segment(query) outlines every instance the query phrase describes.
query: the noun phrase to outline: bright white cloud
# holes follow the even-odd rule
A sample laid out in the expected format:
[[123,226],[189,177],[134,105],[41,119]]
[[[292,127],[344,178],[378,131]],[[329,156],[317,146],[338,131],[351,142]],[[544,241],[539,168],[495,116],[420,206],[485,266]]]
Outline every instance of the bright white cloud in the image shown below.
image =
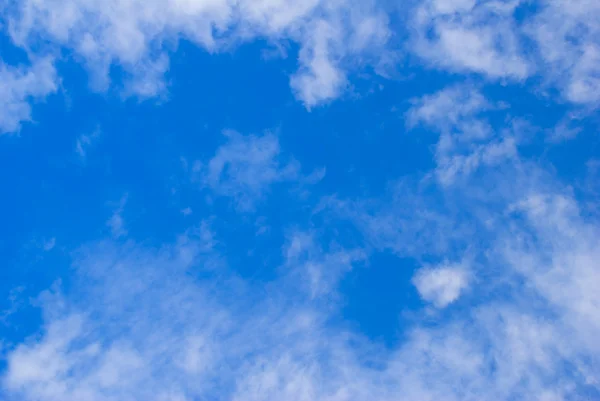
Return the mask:
[[413,282],[423,299],[432,303],[439,308],[443,308],[456,301],[469,286],[470,274],[467,268],[461,264],[456,265],[447,265],[419,270],[413,278]]
[[[479,260],[476,270],[460,264],[426,268],[417,272],[413,281],[423,299],[441,308],[456,300],[467,289],[477,295],[468,299],[474,303],[466,314],[459,314],[441,327],[415,329],[413,336],[398,349],[388,373],[399,378],[400,394],[380,399],[401,400],[441,399],[454,400],[499,399],[578,399],[577,391],[588,386],[595,395],[600,389],[597,372],[600,365],[600,351],[595,340],[600,329],[599,299],[595,287],[600,269],[598,221],[580,214],[578,203],[570,192],[531,164],[503,166],[499,173],[471,179],[468,187],[443,188],[444,204],[427,204],[428,195],[421,194],[420,210],[405,202],[394,203],[390,209],[370,208],[364,203],[354,204],[353,214],[345,210],[371,241],[403,254],[420,257],[423,231],[440,236],[451,243],[446,247],[429,247],[428,257],[462,254],[466,251]],[[424,211],[429,209],[432,216],[443,207],[447,210],[459,209],[451,224],[445,225],[441,219],[423,219]],[[397,188],[399,199],[406,199],[406,185]],[[412,216],[405,214],[404,209],[415,210]],[[477,288],[469,285],[477,276]],[[347,202],[335,206],[350,207]],[[385,228],[384,221],[395,229]],[[465,225],[476,229],[464,230]]]
[[421,3],[413,12],[411,18],[415,34],[413,39],[412,48],[414,52],[435,66],[460,72],[477,72],[494,79],[501,78],[524,79],[530,75],[532,68],[521,50],[516,23],[512,18],[512,14],[518,2],[507,2],[485,1],[481,2],[467,1],[449,2],[445,0],[430,0]]
[[12,37],[16,44],[28,48],[40,38],[71,49],[86,63],[92,72],[95,84],[100,90],[108,85],[108,70],[113,63],[120,66],[132,77],[125,91],[146,97],[157,95],[165,90],[164,73],[168,68],[167,51],[175,47],[179,38],[184,38],[211,52],[226,49],[232,45],[259,37],[265,37],[274,42],[292,40],[300,45],[299,70],[292,78],[292,85],[300,100],[310,107],[332,99],[344,90],[346,70],[371,58],[377,63],[377,54],[387,41],[388,35],[387,16],[377,10],[371,2],[349,0],[341,1],[304,0],[293,2],[279,0],[243,1],[234,2],[227,0],[137,0],[125,2],[114,0],[100,2],[95,0],[42,1],[28,0],[19,4],[17,11],[7,16]]
[[[535,11],[530,10],[530,2],[518,1],[464,1],[428,0],[411,9],[408,18],[414,31],[411,43],[411,50],[435,67],[457,72],[476,72],[492,79],[506,79],[520,81],[535,75],[539,76],[550,85],[558,87],[565,98],[571,102],[596,106],[600,100],[598,59],[600,54],[600,17],[600,8],[596,2],[584,0],[577,1],[557,0],[534,2]],[[519,9],[523,15],[517,18]]]
[[58,80],[52,59],[47,58],[42,59],[35,59],[30,66],[15,67],[7,65],[0,59],[0,134],[4,133],[19,132],[22,122],[29,121],[32,119],[30,102],[42,99],[47,95],[55,92],[58,87]]
[[[175,50],[180,39],[185,39],[210,52],[229,50],[233,46],[259,38],[278,44],[290,41],[299,45],[298,70],[290,76],[290,84],[297,97],[309,108],[338,98],[349,85],[349,75],[368,65],[378,71],[393,60],[402,60],[405,51],[414,53],[431,66],[452,72],[477,73],[494,80],[522,81],[536,75],[549,85],[559,88],[566,99],[575,103],[596,106],[600,85],[598,65],[600,46],[599,8],[594,1],[581,0],[574,2],[563,0],[543,2],[522,21],[518,16],[521,9],[529,9],[523,1],[428,0],[403,9],[408,28],[407,33],[396,25],[393,30],[388,20],[394,17],[385,2],[346,0],[305,0],[292,2],[284,0],[239,1],[219,0],[136,0],[125,2],[114,0],[100,2],[96,0],[26,0],[4,10],[2,16],[14,43],[34,54],[41,40],[45,43],[44,54],[66,47],[90,69],[93,86],[100,90],[108,88],[110,66],[120,66],[125,74],[124,94],[145,97],[161,95],[167,89],[164,76],[169,68],[169,52]],[[29,116],[28,96],[41,97],[55,90],[54,77],[47,76],[35,85],[17,91],[9,104],[18,105],[22,120]],[[14,82],[25,73],[3,67]],[[407,38],[407,43],[397,46],[389,41],[394,35]],[[5,123],[5,131],[18,130],[18,122]]]
[[[213,354],[218,355],[219,350],[206,341],[216,339],[220,331],[227,327],[228,319],[211,298],[207,288],[201,288],[186,280],[186,269],[192,261],[208,261],[210,245],[201,238],[187,237],[174,247],[151,252],[137,248],[126,247],[121,249],[110,243],[98,243],[80,251],[77,262],[79,291],[70,302],[60,294],[48,293],[42,296],[47,322],[44,337],[38,344],[36,339],[15,349],[8,361],[10,368],[3,380],[3,387],[23,397],[47,400],[76,399],[84,401],[149,399],[154,400],[168,400],[185,389],[206,388],[207,382],[201,379],[212,375],[207,368],[214,366]],[[181,384],[182,379],[190,383]]]
[[[503,251],[506,258],[515,266],[556,309],[566,324],[564,328],[571,338],[577,338],[582,349],[597,358],[600,348],[594,338],[600,334],[600,296],[595,285],[600,278],[600,233],[597,225],[582,218],[579,206],[568,193],[544,193],[534,192],[510,208],[513,213],[520,213],[528,219],[534,230],[534,235],[527,233],[513,239]],[[539,252],[529,251],[534,245]],[[596,380],[600,379],[596,374],[592,379]]]

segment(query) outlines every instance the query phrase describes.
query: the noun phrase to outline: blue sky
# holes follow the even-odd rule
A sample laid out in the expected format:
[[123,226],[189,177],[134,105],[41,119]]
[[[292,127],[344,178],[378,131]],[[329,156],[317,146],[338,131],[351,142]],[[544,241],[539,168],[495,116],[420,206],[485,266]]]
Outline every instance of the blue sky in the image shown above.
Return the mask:
[[429,0],[403,2],[340,0],[8,0],[0,4],[0,262],[0,401],[83,401],[253,401],[600,400],[600,246],[599,207],[600,6],[590,0],[535,1]]

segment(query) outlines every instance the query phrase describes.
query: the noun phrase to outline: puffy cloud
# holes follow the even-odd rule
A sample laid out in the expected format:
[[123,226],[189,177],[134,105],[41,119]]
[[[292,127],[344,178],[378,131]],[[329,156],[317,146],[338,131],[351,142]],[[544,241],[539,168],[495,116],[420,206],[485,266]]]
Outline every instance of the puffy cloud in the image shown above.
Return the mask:
[[[309,108],[338,98],[350,84],[349,75],[366,67],[379,71],[393,60],[402,60],[407,53],[414,53],[429,65],[449,72],[476,73],[493,80],[521,81],[536,76],[548,85],[559,88],[566,99],[577,104],[596,106],[598,102],[599,12],[598,6],[592,1],[555,0],[536,3],[533,8],[520,1],[429,0],[407,5],[402,12],[407,28],[389,22],[394,17],[387,2],[346,0],[305,0],[292,2],[283,0],[240,1],[216,0],[119,1],[75,0],[25,0],[4,8],[2,14],[13,42],[33,54],[65,48],[90,69],[93,86],[100,90],[108,88],[110,66],[117,66],[125,73],[123,93],[143,97],[161,96],[166,90],[165,75],[169,68],[169,53],[176,49],[179,40],[187,40],[210,52],[218,52],[261,37],[274,44],[290,42],[298,45],[298,70],[290,76],[290,84],[297,97]],[[56,89],[48,84],[56,79],[46,78],[35,91],[21,89],[22,95],[14,95],[25,119],[28,114],[27,96],[42,96]],[[26,73],[9,70],[13,80]],[[18,126],[13,122],[7,130],[14,131]]]
[[450,265],[420,269],[413,278],[413,282],[422,298],[427,301],[432,302],[437,308],[443,308],[457,300],[464,291],[468,288],[470,279],[468,270],[464,266],[460,265]]
[[43,338],[18,346],[8,358],[9,370],[2,380],[4,388],[23,397],[48,400],[71,399],[89,400],[140,399],[171,400],[188,386],[180,385],[178,377],[195,378],[189,384],[192,388],[205,386],[201,375],[209,375],[218,349],[206,341],[215,339],[215,335],[228,326],[228,319],[215,304],[207,291],[186,280],[186,269],[192,260],[207,261],[210,257],[207,245],[201,238],[185,237],[175,246],[153,251],[141,249],[130,245],[120,248],[109,242],[93,244],[79,252],[76,264],[77,272],[78,292],[69,294],[68,298],[55,292],[44,294],[41,299],[46,317],[46,325]]
[[52,59],[48,58],[34,59],[29,66],[14,67],[6,64],[0,59],[0,134],[4,133],[19,132],[21,123],[32,119],[30,101],[43,99],[47,95],[55,92],[58,87],[58,80]]
[[546,79],[551,83],[557,84],[562,90],[567,99],[576,103],[597,105],[600,100],[600,69],[598,61],[600,56],[600,6],[595,1],[579,1],[553,0],[540,4],[540,11],[533,16],[526,24],[524,29],[528,36],[534,39],[539,51],[540,62],[544,69]]
[[[179,238],[175,243],[157,247],[113,240],[89,243],[74,253],[75,278],[64,290],[42,294],[43,326],[34,335],[3,350],[7,366],[2,373],[0,396],[7,400],[153,401],[206,399],[327,401],[506,400],[574,400],[600,397],[600,300],[596,286],[600,279],[600,234],[597,216],[585,212],[585,200],[517,152],[521,135],[513,129],[493,129],[485,114],[499,108],[467,84],[415,99],[407,116],[409,126],[423,125],[437,134],[435,180],[427,176],[395,182],[384,196],[346,200],[331,196],[322,202],[320,212],[328,214],[327,225],[349,219],[353,248],[320,238],[318,226],[312,231],[290,230],[276,277],[267,283],[241,279],[214,248],[213,234],[204,226]],[[262,35],[272,40],[295,40],[301,45],[299,72],[291,78],[293,88],[309,107],[340,95],[355,61],[387,41],[386,19],[369,3],[345,12],[348,1],[243,1],[239,2],[179,0],[157,1],[25,0],[10,18],[13,40],[27,48],[41,37],[70,48],[89,65],[101,85],[108,67],[116,62],[132,75],[128,90],[147,97],[163,91],[162,73],[168,68],[167,43],[184,37],[212,51]],[[536,72],[558,85],[572,102],[595,104],[594,92],[595,4],[576,1],[563,20],[556,18],[567,2],[553,1],[533,12],[537,16],[524,24],[513,19],[520,3],[435,0],[416,6],[418,34],[414,51],[434,65],[454,71],[474,71],[494,79],[522,79]],[[386,347],[349,329],[343,321],[338,283],[343,274],[381,250],[416,259],[424,268],[416,272],[412,281],[422,298],[442,310],[469,290],[457,313],[440,313],[406,324],[400,343]],[[301,174],[299,164],[282,154],[276,135],[243,135],[228,131],[225,142],[208,162],[196,164],[197,179],[212,193],[233,199],[239,210],[250,211],[277,183],[314,180]],[[38,81],[28,71],[5,67],[6,81],[20,90],[8,91],[7,102],[27,111],[4,125],[13,130],[30,115],[26,99],[54,91],[56,78]],[[522,58],[521,35],[565,44],[546,55]],[[116,238],[123,234],[124,198],[107,224]],[[447,264],[439,260],[463,260],[467,253],[474,263]],[[536,67],[536,57],[552,68],[548,74]],[[559,126],[560,137],[572,135]],[[47,76],[55,77],[49,60]]]
[[147,1],[137,0],[124,3],[117,0],[104,1],[88,0],[49,1],[28,0],[7,11],[11,36],[16,44],[29,49],[42,39],[73,50],[76,56],[87,64],[92,72],[95,85],[100,89],[109,84],[108,72],[111,65],[117,64],[131,77],[125,91],[146,97],[159,94],[165,89],[164,74],[168,67],[168,50],[173,49],[179,39],[186,39],[211,52],[220,51],[238,43],[262,37],[274,42],[292,40],[300,45],[299,70],[292,78],[291,83],[299,99],[310,107],[338,96],[344,88],[346,72],[356,65],[371,60],[376,64],[378,50],[384,46],[388,37],[387,16],[370,2],[349,0],[339,1],[304,0],[296,2],[269,0],[232,2],[228,0],[189,0]]
[[415,34],[413,39],[412,50],[434,66],[459,72],[477,72],[494,79],[507,78],[521,80],[528,77],[533,69],[522,52],[517,25],[512,16],[519,1],[507,2],[485,1],[481,2],[471,1],[450,2],[445,0],[429,0],[420,4],[412,11],[411,20]]
[[564,98],[575,103],[597,106],[599,99],[598,59],[600,52],[600,44],[598,40],[600,7],[594,2],[557,0],[530,3],[521,1],[466,1],[427,0],[410,9],[408,16],[413,32],[410,42],[410,49],[434,67],[455,72],[475,72],[492,79],[504,79],[520,81],[536,75],[547,83],[560,89]]

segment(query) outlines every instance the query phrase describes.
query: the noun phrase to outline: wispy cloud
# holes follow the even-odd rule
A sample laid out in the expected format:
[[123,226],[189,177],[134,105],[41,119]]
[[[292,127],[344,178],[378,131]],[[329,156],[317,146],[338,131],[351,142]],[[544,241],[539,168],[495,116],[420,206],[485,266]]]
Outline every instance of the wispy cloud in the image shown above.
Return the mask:
[[311,300],[323,297],[331,297],[343,275],[352,269],[353,265],[366,261],[367,255],[362,249],[346,249],[334,243],[329,245],[329,252],[323,249],[315,233],[294,231],[289,236],[284,248],[285,266],[285,271],[297,291],[302,290],[309,294]]
[[[290,41],[298,45],[298,70],[290,75],[290,84],[298,99],[310,108],[329,102],[344,94],[350,74],[367,68],[385,74],[386,69],[396,70],[407,55],[417,55],[427,66],[454,73],[475,73],[493,81],[523,82],[534,77],[546,87],[558,88],[565,99],[576,104],[597,107],[599,99],[598,61],[600,52],[598,19],[599,9],[593,2],[559,0],[536,2],[531,8],[523,1],[462,1],[432,0],[408,4],[400,12],[407,28],[389,22],[397,17],[387,2],[346,0],[331,2],[320,0],[304,0],[293,3],[277,0],[231,2],[227,1],[137,0],[125,3],[115,0],[101,4],[91,0],[46,1],[28,0],[3,10],[2,17],[7,23],[13,43],[33,54],[38,51],[45,55],[66,47],[90,69],[92,85],[102,91],[110,86],[109,69],[115,65],[123,69],[125,76],[123,94],[145,98],[163,95],[167,88],[165,75],[169,68],[169,54],[183,38],[210,52],[228,51],[234,46],[260,38],[265,38],[276,45]],[[42,62],[46,71],[37,84],[21,84],[5,104],[18,107],[19,121],[29,117],[28,96],[41,97],[56,90],[56,81],[51,60]],[[27,73],[4,66],[5,81],[22,82]],[[5,118],[3,131],[15,131],[19,126]],[[44,39],[45,46],[38,47],[40,37]],[[534,82],[530,88],[539,89],[539,82]],[[70,15],[58,20],[57,15]]]
[[42,245],[42,249],[45,251],[48,251],[53,250],[56,244],[56,238],[54,237],[51,238],[43,241]]
[[600,9],[595,3],[583,1],[573,3],[565,0],[555,0],[547,2],[497,1],[464,1],[428,0],[409,10],[408,18],[414,33],[410,42],[412,51],[436,68],[459,72],[475,72],[491,79],[506,79],[521,81],[534,76],[539,76],[548,84],[559,88],[564,98],[575,103],[597,106],[599,99],[598,59],[600,52],[598,16]]
[[306,182],[310,183],[319,177],[312,175],[306,177],[302,175],[300,165],[296,160],[281,154],[278,137],[268,132],[262,135],[243,135],[233,131],[224,131],[227,142],[218,148],[213,158],[206,163],[196,162],[193,169],[196,178],[206,187],[212,190],[216,195],[230,197],[235,201],[237,208],[241,211],[252,211],[271,189],[272,185],[285,182],[298,183]]
[[[65,294],[47,294],[42,297],[46,321],[43,333],[14,348],[7,356],[8,369],[2,381],[5,394],[23,399],[49,400],[70,399],[93,400],[182,400],[211,397],[235,400],[281,399],[342,400],[458,400],[526,398],[551,400],[575,399],[586,386],[595,386],[599,351],[596,340],[600,327],[597,306],[598,238],[597,227],[580,219],[575,201],[561,193],[540,194],[539,186],[508,208],[513,213],[523,213],[524,219],[512,220],[481,243],[486,269],[498,269],[509,278],[515,271],[528,281],[528,288],[473,305],[468,313],[455,316],[432,327],[418,324],[407,329],[406,340],[389,352],[327,320],[336,309],[323,307],[336,299],[328,297],[313,305],[311,293],[288,286],[286,279],[272,284],[267,292],[211,268],[210,259],[219,255],[200,237],[187,237],[186,241],[156,249],[133,244],[93,243],[77,252],[78,285]],[[417,279],[423,296],[442,307],[454,300],[467,283],[456,278],[463,267],[449,266],[429,269]],[[320,260],[330,260],[321,267],[324,272],[349,260],[317,251],[309,236],[292,235],[286,254],[291,262],[306,254],[308,259],[297,266],[313,266]],[[204,272],[191,280],[189,271]],[[519,279],[507,288],[519,288]]]
[[118,205],[106,223],[107,226],[110,230],[113,237],[116,238],[124,236],[127,234],[127,230],[125,227],[125,223],[122,215],[126,204],[128,196],[124,195],[119,202]]
[[520,2],[468,1],[451,2],[444,0],[429,0],[421,3],[412,11],[410,18],[415,34],[412,40],[412,50],[435,67],[461,72],[478,72],[492,79],[507,78],[521,80],[527,78],[532,72],[533,68],[521,49],[517,24],[513,17],[513,12]]
[[501,106],[488,101],[474,85],[463,85],[446,88],[432,95],[426,95],[418,99],[413,99],[413,105],[406,114],[409,129],[421,124],[439,134],[435,155],[438,166],[436,173],[439,182],[445,185],[450,185],[460,178],[469,175],[479,169],[483,165],[497,165],[517,155],[517,136],[504,129],[496,132],[488,121],[485,113],[492,110],[498,110]]
[[85,159],[87,155],[89,149],[98,138],[100,136],[101,132],[99,128],[97,128],[90,134],[83,134],[78,137],[76,141],[75,151],[81,159]]

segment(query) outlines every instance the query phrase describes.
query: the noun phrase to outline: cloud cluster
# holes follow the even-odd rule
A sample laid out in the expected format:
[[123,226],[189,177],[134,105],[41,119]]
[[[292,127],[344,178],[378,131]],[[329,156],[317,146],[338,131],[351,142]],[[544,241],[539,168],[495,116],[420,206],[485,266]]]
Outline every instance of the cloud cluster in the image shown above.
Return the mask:
[[[260,39],[276,46],[298,48],[298,69],[290,78],[290,85],[298,99],[309,109],[339,97],[349,86],[349,75],[368,67],[380,72],[397,68],[406,56],[415,55],[428,66],[453,73],[478,74],[493,81],[499,80],[520,84],[533,77],[531,89],[558,88],[564,98],[577,105],[596,107],[599,100],[600,10],[595,2],[558,0],[531,3],[522,1],[429,0],[409,3],[399,11],[401,24],[391,24],[398,12],[385,1],[327,0],[262,0],[258,1],[200,0],[103,1],[91,0],[28,0],[12,2],[1,10],[1,16],[13,43],[34,59],[52,54],[57,58],[63,49],[90,70],[92,86],[101,91],[110,85],[109,72],[114,66],[124,72],[124,93],[145,98],[162,94],[167,90],[165,76],[169,68],[169,55],[183,39],[209,52],[229,51],[240,44]],[[1,102],[19,108],[19,112],[2,124],[4,131],[13,131],[29,117],[28,97],[41,97],[55,90],[57,79],[52,72],[52,61],[46,60],[46,72],[26,74],[39,77],[37,82],[21,83],[24,72],[14,71],[14,67],[2,67],[9,76]]]
[[[76,256],[77,285],[65,294],[52,293],[42,296],[46,324],[42,332],[16,347],[7,355],[8,368],[1,381],[5,399],[50,401],[72,399],[96,401],[141,399],[181,401],[194,399],[267,400],[387,401],[508,399],[577,400],[598,392],[600,353],[596,339],[600,332],[599,298],[594,286],[598,279],[599,226],[580,217],[576,200],[558,187],[551,191],[539,184],[506,206],[506,213],[523,215],[496,228],[494,237],[481,243],[486,270],[475,272],[481,276],[495,269],[502,279],[481,287],[494,293],[500,285],[504,295],[473,304],[468,311],[431,325],[425,323],[406,328],[405,340],[389,351],[330,320],[336,313],[336,298],[314,298],[315,272],[321,269],[326,284],[328,270],[361,260],[316,248],[310,235],[294,234],[283,252],[288,262],[280,279],[261,288],[250,285],[213,262],[217,256],[208,235],[185,235],[175,244],[155,249],[136,244],[93,243],[81,249]],[[470,284],[464,265],[449,265],[423,270],[414,279],[422,296],[440,307],[447,306]],[[289,286],[288,278],[307,280],[307,286]],[[319,288],[333,292],[332,286]]]
[[598,63],[600,48],[599,32],[600,28],[600,7],[593,1],[580,0],[576,1],[557,0],[528,2],[524,1],[426,0],[411,8],[407,17],[413,33],[410,44],[411,50],[435,68],[464,73],[477,73],[493,80],[521,82],[529,78],[540,77],[548,85],[559,89],[566,100],[576,104],[598,106],[600,86]]
[[109,84],[109,70],[112,64],[121,67],[130,77],[126,90],[143,97],[156,95],[165,89],[164,76],[169,66],[168,51],[174,49],[180,40],[187,40],[210,52],[222,51],[240,43],[262,38],[274,43],[292,42],[300,46],[299,71],[291,77],[291,83],[298,97],[309,107],[336,97],[344,89],[348,69],[371,59],[376,62],[375,53],[388,39],[387,15],[368,1],[343,0],[338,1],[305,0],[294,2],[275,0],[246,1],[212,0],[139,0],[123,2],[116,0],[104,1],[88,0],[48,1],[28,0],[16,3],[4,12],[13,42],[26,49],[32,49],[47,41],[74,52],[76,58],[86,64],[92,73],[94,85],[101,90]]
[[[5,346],[0,385],[0,399],[7,401],[189,401],[196,400],[371,401],[580,400],[600,398],[600,226],[597,213],[597,161],[589,161],[590,181],[582,195],[520,152],[527,135],[516,122],[499,128],[489,121],[504,105],[486,99],[480,86],[463,83],[415,98],[406,114],[407,126],[415,132],[422,128],[435,135],[434,168],[427,174],[390,181],[385,194],[366,199],[325,195],[310,217],[307,231],[286,226],[274,277],[265,282],[244,279],[232,263],[250,263],[242,257],[233,262],[215,246],[217,234],[205,224],[162,246],[128,239],[124,197],[107,223],[113,238],[84,244],[73,254],[74,281],[43,293],[38,300],[43,312],[43,326],[29,338]],[[183,39],[214,53],[259,38],[278,44],[291,42],[299,47],[298,69],[289,82],[298,97],[309,108],[340,96],[353,69],[384,62],[388,52],[412,52],[428,66],[453,73],[476,74],[492,81],[523,82],[537,76],[542,86],[558,88],[565,100],[594,108],[600,100],[600,6],[591,0],[531,2],[514,1],[428,0],[410,4],[403,11],[409,31],[403,50],[392,49],[390,18],[384,3],[352,0],[103,0],[22,0],[1,9],[13,43],[27,51],[30,67],[0,66],[0,132],[18,132],[21,122],[31,119],[30,101],[57,91],[59,81],[52,58],[37,58],[37,50],[57,56],[65,48],[88,67],[97,89],[108,87],[110,67],[118,66],[127,75],[126,90],[141,97],[154,96],[164,91],[170,52]],[[210,159],[193,165],[194,177],[211,197],[230,198],[239,212],[252,213],[278,183],[305,184],[321,179],[322,173],[304,176],[298,162],[284,154],[275,134],[245,135],[225,130],[225,141]],[[363,268],[378,251],[415,260],[421,268],[412,273],[412,289],[424,301],[396,344],[386,346],[347,327],[342,310],[345,295],[338,282],[348,270]],[[574,137],[577,130],[563,120],[549,136],[552,143]],[[83,158],[92,137],[81,136],[76,149]],[[338,224],[351,235],[327,236]],[[0,317],[10,320],[12,309]]]
[[[180,237],[175,243],[157,247],[114,240],[88,243],[74,255],[75,283],[62,292],[56,289],[41,296],[45,326],[34,336],[8,348],[0,395],[7,400],[57,401],[71,398],[86,401],[138,400],[183,401],[198,399],[253,400],[393,401],[509,399],[576,400],[600,394],[600,349],[596,340],[600,334],[600,299],[595,285],[600,279],[600,236],[598,221],[583,212],[574,192],[538,166],[516,153],[509,163],[479,165],[482,174],[466,174],[454,185],[425,178],[394,183],[383,198],[347,200],[327,196],[316,212],[328,216],[327,223],[351,221],[358,235],[351,245],[326,241],[322,225],[311,231],[290,230],[281,251],[283,259],[274,279],[266,282],[245,281],[214,246],[215,234],[205,225]],[[402,328],[404,340],[390,348],[362,336],[339,320],[344,298],[337,285],[346,271],[359,269],[379,250],[389,250],[402,257],[413,257],[424,266],[413,274],[412,283],[422,299],[436,309],[423,308],[423,317]],[[227,131],[227,142],[198,171],[209,191],[238,200],[262,198],[272,184],[282,179],[301,180],[298,170],[283,162],[275,135],[245,136]],[[417,100],[408,118],[416,124],[425,124],[448,136],[450,152],[521,134],[514,130],[492,129],[479,113],[494,106],[477,93],[455,87]]]

